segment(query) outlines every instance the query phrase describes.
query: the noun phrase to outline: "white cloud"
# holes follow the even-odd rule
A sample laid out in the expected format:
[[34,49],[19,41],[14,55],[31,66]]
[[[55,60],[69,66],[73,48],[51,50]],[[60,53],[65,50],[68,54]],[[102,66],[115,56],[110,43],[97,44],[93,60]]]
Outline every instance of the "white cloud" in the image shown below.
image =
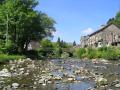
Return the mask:
[[82,33],[80,34],[84,35],[88,35],[94,32],[95,31],[91,28],[86,28],[88,29],[82,30]]

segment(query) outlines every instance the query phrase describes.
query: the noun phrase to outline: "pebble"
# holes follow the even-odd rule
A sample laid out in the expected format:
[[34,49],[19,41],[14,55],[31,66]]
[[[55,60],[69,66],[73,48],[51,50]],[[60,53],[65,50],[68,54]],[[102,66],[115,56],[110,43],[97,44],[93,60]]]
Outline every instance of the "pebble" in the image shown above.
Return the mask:
[[68,81],[74,81],[76,79],[72,78],[68,78]]
[[19,84],[17,83],[13,83],[12,86],[14,88],[18,88],[19,86]]
[[11,73],[8,71],[9,70],[5,68],[1,70],[0,73],[0,77],[11,77]]
[[46,83],[41,84],[44,86],[46,86]]
[[120,88],[120,83],[118,84],[115,85],[116,88]]

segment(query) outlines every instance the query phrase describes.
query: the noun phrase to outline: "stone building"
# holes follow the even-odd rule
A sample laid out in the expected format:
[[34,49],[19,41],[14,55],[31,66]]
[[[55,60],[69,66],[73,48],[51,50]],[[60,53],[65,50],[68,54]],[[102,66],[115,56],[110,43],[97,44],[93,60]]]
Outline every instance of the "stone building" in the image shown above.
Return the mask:
[[116,26],[118,25],[113,24],[109,24],[109,25],[104,26],[100,29],[93,33],[89,35],[81,37],[81,47],[97,47],[108,46],[112,46],[110,45],[114,46],[118,46],[120,43],[120,27]]
[[36,50],[40,48],[40,43],[37,41],[31,41],[29,44],[27,49],[29,50],[27,51],[32,50]]

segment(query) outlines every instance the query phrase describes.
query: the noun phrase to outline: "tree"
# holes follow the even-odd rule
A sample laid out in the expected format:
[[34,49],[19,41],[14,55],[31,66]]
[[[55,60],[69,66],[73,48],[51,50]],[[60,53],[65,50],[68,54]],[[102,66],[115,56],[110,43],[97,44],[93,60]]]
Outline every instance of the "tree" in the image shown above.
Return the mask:
[[107,22],[107,24],[111,24],[114,23],[114,18],[110,18]]
[[60,46],[61,41],[60,37],[59,36],[57,42]]
[[74,40],[73,45],[74,46],[76,46],[76,42]]
[[107,23],[108,24],[112,24],[112,23],[117,25],[120,26],[120,11],[119,11],[114,18],[110,18]]
[[[0,23],[6,23],[0,27],[0,32],[2,32],[2,35],[7,37],[6,38],[10,37],[9,38],[9,39],[12,43],[12,47],[15,47],[17,51],[21,52],[26,51],[29,43],[34,40],[39,41],[46,37],[52,37],[52,34],[55,30],[54,26],[55,22],[52,18],[48,17],[48,15],[44,13],[36,11],[34,9],[38,4],[39,3],[35,0],[3,0],[5,1],[1,4],[0,5]],[[9,34],[6,34],[6,30],[7,32]],[[7,30],[6,28],[7,25]],[[8,22],[5,22],[6,21]]]
[[6,0],[0,0],[0,4],[4,3],[2,2]]
[[114,23],[120,26],[120,11],[116,14],[115,19],[114,21],[116,22]]

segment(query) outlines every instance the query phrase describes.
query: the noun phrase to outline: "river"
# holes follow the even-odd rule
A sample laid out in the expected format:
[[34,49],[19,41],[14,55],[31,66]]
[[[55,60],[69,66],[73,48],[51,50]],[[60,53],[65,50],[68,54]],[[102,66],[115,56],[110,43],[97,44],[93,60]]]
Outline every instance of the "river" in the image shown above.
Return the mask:
[[0,67],[0,90],[120,90],[120,62],[118,61],[97,60],[89,60],[69,59],[57,59],[37,61],[35,60],[25,59],[27,60],[11,61],[5,64],[1,64]]

